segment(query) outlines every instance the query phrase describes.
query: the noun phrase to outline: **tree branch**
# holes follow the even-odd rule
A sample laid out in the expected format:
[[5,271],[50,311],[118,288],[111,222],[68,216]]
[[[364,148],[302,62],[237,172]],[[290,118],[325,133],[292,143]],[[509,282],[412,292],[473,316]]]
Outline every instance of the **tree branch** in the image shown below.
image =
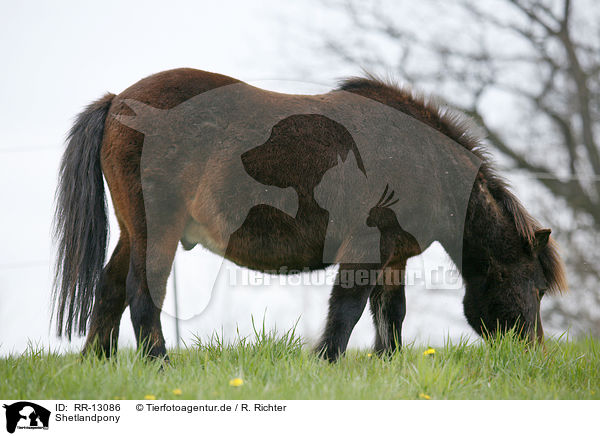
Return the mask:
[[[557,177],[553,173],[549,168],[531,163],[521,154],[516,151],[501,139],[499,135],[486,124],[482,116],[475,110],[468,110],[464,112],[473,118],[480,126],[484,130],[491,145],[514,162],[517,167],[535,175],[538,175],[537,180],[555,195],[564,200],[575,210],[589,214],[600,227],[600,208],[592,201],[583,188],[579,180],[575,178],[571,178],[566,181],[562,181]],[[548,175],[548,177],[538,177],[542,174]]]

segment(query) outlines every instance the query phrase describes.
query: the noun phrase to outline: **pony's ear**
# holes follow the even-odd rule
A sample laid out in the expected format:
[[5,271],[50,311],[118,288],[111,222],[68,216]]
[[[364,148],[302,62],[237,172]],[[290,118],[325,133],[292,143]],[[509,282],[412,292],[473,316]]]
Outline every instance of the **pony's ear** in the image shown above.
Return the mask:
[[546,247],[549,241],[549,238],[551,233],[551,229],[539,229],[535,231],[532,249],[533,248],[534,253],[538,253]]

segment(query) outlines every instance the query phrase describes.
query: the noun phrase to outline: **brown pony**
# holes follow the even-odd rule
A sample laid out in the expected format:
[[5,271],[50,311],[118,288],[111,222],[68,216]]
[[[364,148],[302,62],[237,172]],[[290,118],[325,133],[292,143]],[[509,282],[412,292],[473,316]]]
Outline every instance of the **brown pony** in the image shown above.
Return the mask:
[[[167,140],[158,140],[159,152],[153,159],[142,158],[156,135],[134,124],[144,111],[163,115],[191,101],[229,86],[245,93],[250,87],[228,76],[190,69],[178,69],[155,74],[136,83],[117,96],[109,94],[87,107],[78,117],[69,135],[68,144],[61,164],[56,217],[58,247],[55,298],[59,334],[88,333],[84,352],[92,351],[108,356],[116,350],[120,319],[128,304],[138,345],[153,357],[167,356],[160,318],[168,278],[179,241],[187,250],[199,243],[240,265],[263,271],[324,268],[339,263],[339,278],[376,268],[377,278],[349,283],[337,279],[330,298],[326,328],[316,351],[332,362],[345,351],[349,337],[369,299],[376,330],[376,351],[389,352],[399,347],[405,308],[404,283],[382,279],[386,271],[403,272],[408,258],[417,255],[434,240],[439,240],[460,269],[466,288],[464,311],[469,324],[479,333],[517,327],[525,337],[543,339],[539,308],[543,293],[566,289],[563,267],[548,229],[543,229],[526,211],[490,167],[478,139],[470,134],[465,122],[416,94],[372,77],[347,79],[338,89],[322,96],[290,96],[251,89],[248,98],[257,98],[258,111],[281,102],[334,105],[341,93],[393,109],[409,124],[412,140],[427,130],[428,140],[451,160],[475,175],[468,185],[464,214],[450,214],[460,226],[432,228],[447,218],[437,205],[442,201],[444,182],[439,171],[431,170],[426,183],[415,179],[409,157],[429,152],[408,151],[404,143],[390,144],[391,153],[404,153],[403,179],[382,170],[374,157],[384,146],[357,141],[344,123],[316,111],[302,111],[277,118],[270,126],[267,139],[257,136],[254,145],[243,149],[221,144],[196,145]],[[377,259],[363,255],[351,232],[334,224],[334,207],[325,207],[323,197],[333,203],[352,198],[358,211],[352,225],[378,233]],[[282,204],[249,203],[247,209],[229,206],[245,196],[239,185],[259,186],[261,191],[285,191],[297,210],[291,212]],[[107,221],[102,176],[108,183],[121,234],[110,261],[104,266],[107,237]],[[358,179],[324,196],[319,189],[332,173],[353,163]],[[414,192],[424,185],[437,186],[432,198],[419,198],[432,213],[413,214]],[[245,183],[231,183],[233,171],[243,171]],[[184,120],[172,126],[174,131],[187,130],[191,124]],[[361,191],[358,185],[369,182],[376,187]],[[219,118],[206,125],[219,126]]]

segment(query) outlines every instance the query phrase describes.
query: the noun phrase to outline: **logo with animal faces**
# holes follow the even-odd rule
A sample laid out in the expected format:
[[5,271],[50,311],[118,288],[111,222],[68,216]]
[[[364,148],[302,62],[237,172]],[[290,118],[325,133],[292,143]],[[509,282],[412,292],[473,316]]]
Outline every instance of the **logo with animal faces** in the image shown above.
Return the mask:
[[185,319],[201,314],[212,302],[215,289],[233,286],[236,265],[279,276],[323,269],[336,264],[360,266],[360,275],[380,277],[378,268],[394,256],[407,258],[418,254],[434,241],[441,241],[458,266],[461,262],[463,230],[469,198],[480,163],[478,157],[446,136],[411,116],[374,100],[344,91],[309,96],[270,93],[243,83],[236,83],[202,93],[170,109],[158,109],[136,100],[122,100],[133,115],[117,115],[117,121],[145,135],[140,166],[147,238],[146,269],[158,273],[149,275],[147,282],[150,294],[156,305],[163,306],[165,279],[160,264],[174,228],[183,247],[188,250],[199,244],[230,261],[222,263],[212,284],[210,298],[206,307],[184,304],[189,311]]
[[25,401],[21,401],[8,405],[4,404],[6,419],[6,429],[8,433],[14,433],[16,429],[30,429],[42,429],[47,430],[49,427],[49,421],[51,413],[49,410],[35,403]]

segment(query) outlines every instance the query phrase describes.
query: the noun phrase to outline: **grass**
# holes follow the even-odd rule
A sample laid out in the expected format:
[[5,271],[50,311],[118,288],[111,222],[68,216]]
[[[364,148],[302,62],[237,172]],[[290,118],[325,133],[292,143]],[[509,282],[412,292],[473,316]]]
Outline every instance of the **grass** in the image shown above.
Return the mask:
[[[106,360],[72,354],[59,354],[32,347],[22,355],[0,359],[0,398],[11,399],[142,399],[146,396],[153,396],[157,399],[521,399],[600,399],[600,342],[590,337],[571,341],[547,340],[545,351],[540,347],[529,347],[510,334],[485,342],[447,344],[425,355],[426,347],[406,345],[402,351],[388,358],[380,358],[367,351],[351,350],[335,364],[329,364],[315,357],[292,331],[280,335],[262,330],[256,331],[253,338],[240,338],[233,343],[226,344],[216,335],[208,342],[200,341],[184,349],[170,351],[171,363],[162,370],[160,362],[145,360],[133,350],[120,350],[116,359]],[[237,378],[244,382],[240,386],[230,386],[230,381]]]

